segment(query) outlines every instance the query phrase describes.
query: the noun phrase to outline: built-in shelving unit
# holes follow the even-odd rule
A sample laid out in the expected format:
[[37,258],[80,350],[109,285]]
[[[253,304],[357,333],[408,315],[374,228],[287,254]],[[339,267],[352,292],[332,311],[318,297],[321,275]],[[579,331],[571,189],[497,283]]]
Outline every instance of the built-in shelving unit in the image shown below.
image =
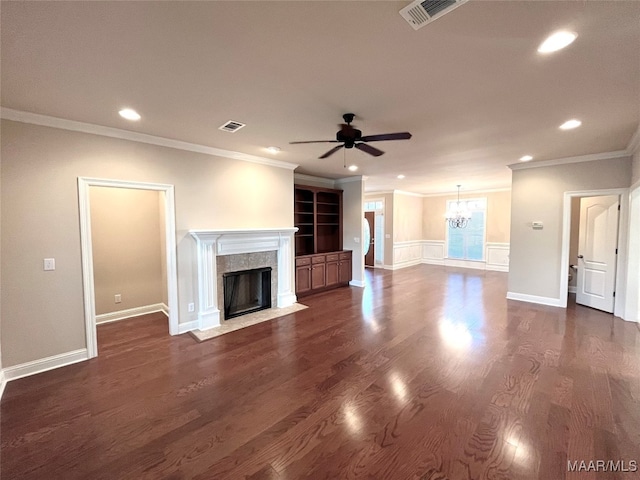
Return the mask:
[[298,231],[295,236],[296,272],[296,291],[298,295],[304,294],[348,284],[351,279],[351,251],[342,251],[342,191],[302,185],[295,185],[294,212],[294,224]]

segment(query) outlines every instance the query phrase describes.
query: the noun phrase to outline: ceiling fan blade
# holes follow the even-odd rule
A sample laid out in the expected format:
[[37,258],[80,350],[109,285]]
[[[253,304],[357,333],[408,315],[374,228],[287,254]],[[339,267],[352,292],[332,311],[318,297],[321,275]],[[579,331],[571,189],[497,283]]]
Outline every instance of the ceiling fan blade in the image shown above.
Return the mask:
[[327,152],[323,155],[319,157],[319,159],[323,159],[328,157],[344,147],[344,145],[340,145],[333,148]]
[[289,142],[289,144],[300,144],[319,143],[342,143],[335,140],[322,140],[318,141],[303,141]]
[[408,132],[400,132],[396,133],[393,133],[374,135],[365,136],[361,138],[361,141],[367,142],[374,141],[400,140],[410,139],[413,136]]
[[384,154],[384,152],[376,148],[365,143],[357,143],[353,146],[358,149],[371,155],[376,157],[380,156]]

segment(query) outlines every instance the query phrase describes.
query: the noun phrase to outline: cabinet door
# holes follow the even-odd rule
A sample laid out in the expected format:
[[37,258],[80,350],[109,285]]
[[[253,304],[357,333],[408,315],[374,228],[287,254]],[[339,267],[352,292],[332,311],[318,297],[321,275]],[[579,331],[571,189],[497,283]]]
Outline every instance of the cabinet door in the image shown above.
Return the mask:
[[347,258],[342,258],[339,263],[339,283],[345,283],[351,281],[352,277],[352,266],[351,255]]
[[311,288],[314,289],[325,287],[326,283],[325,274],[325,263],[318,263],[311,266]]
[[326,264],[326,287],[330,286],[340,283],[339,268],[339,263],[336,259],[336,261],[328,262]]
[[296,267],[296,293],[301,293],[309,291],[311,288],[311,267],[308,265],[303,265],[305,266]]

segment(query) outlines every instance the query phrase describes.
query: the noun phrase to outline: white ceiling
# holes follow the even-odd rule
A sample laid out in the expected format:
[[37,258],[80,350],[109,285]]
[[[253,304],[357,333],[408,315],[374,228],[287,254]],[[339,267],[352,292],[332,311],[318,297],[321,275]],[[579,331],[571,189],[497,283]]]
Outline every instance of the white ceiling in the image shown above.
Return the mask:
[[[459,182],[466,191],[510,186],[509,164],[531,153],[537,161],[626,149],[640,121],[640,1],[471,1],[416,32],[397,12],[410,2],[363,1],[153,2],[1,2],[2,106],[9,108],[150,134],[300,164],[297,172],[336,178],[353,175],[344,169],[342,151],[324,160],[317,159],[333,144],[289,145],[289,141],[333,139],[344,112],[356,113],[355,124],[365,135],[410,130],[412,140],[374,143],[387,153],[377,159],[355,149],[346,151],[346,164],[358,164],[370,191],[398,189],[422,193],[452,191]],[[560,52],[544,56],[537,53],[537,46],[556,29],[570,29],[580,34],[573,44]],[[126,105],[141,113],[142,121],[130,124],[116,113]],[[248,124],[234,135],[217,128],[228,119]],[[571,118],[581,118],[584,126],[572,131],[560,131],[557,126]],[[283,150],[274,157],[263,149],[274,144]]]

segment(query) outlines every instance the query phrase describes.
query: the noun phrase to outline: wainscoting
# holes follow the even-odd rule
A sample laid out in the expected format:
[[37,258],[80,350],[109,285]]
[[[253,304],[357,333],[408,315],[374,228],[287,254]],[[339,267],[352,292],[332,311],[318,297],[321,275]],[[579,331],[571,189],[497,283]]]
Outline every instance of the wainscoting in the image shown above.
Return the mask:
[[509,272],[509,243],[485,243],[485,261],[474,261],[450,259],[446,258],[446,241],[428,240],[415,241],[397,242],[393,244],[393,265],[384,267],[388,269],[395,270],[419,264],[430,264],[494,271]]

